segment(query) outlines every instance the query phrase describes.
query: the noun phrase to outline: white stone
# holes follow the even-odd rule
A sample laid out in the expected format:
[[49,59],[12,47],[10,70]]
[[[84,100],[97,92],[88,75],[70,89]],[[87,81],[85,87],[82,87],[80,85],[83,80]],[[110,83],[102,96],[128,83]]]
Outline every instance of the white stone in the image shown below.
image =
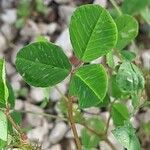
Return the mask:
[[61,145],[59,144],[55,144],[57,145],[53,145],[49,150],[61,150]]
[[55,2],[57,2],[59,4],[64,4],[70,2],[70,0],[55,0]]
[[2,21],[6,23],[11,24],[15,23],[15,22],[17,18],[17,13],[16,9],[6,9],[4,14],[1,15],[1,17]]
[[67,130],[68,129],[66,124],[63,122],[58,122],[52,130],[49,137],[49,140],[51,144],[55,144],[59,142],[64,136]]
[[6,63],[6,73],[9,77],[9,75],[13,75],[16,71],[14,67],[13,67],[11,63],[7,62]]
[[144,51],[142,54],[142,58],[144,67],[148,69],[150,69],[150,50],[146,50],[148,51]]
[[37,25],[34,21],[30,20],[28,20],[28,21],[21,31],[21,33],[20,31],[21,36],[28,37],[33,37],[33,38],[38,35],[40,35],[40,33],[39,29]]
[[32,87],[30,92],[30,96],[31,98],[32,99],[36,102],[41,102],[44,98],[45,97],[44,93],[44,89],[42,88],[36,88]]
[[107,0],[94,0],[93,4],[94,2],[94,4],[98,4],[105,8],[107,5]]
[[[42,125],[43,123],[44,121],[45,123],[45,118],[44,117],[40,115],[30,114],[28,113],[26,116],[27,119],[30,125],[34,126],[32,127],[37,127]],[[25,111],[30,111],[36,113],[36,112],[39,113],[43,113],[43,110],[39,107],[35,105],[29,103],[25,103]]]
[[58,26],[57,23],[53,22],[54,23],[50,23],[47,27],[48,34],[53,34],[56,30]]
[[69,30],[67,27],[60,35],[57,39],[55,43],[55,44],[61,46],[59,47],[63,47],[61,48],[65,51],[64,52],[69,58],[73,55],[71,42],[70,41]]
[[7,45],[5,37],[0,33],[0,51],[2,51],[6,49],[7,47]]
[[10,41],[14,38],[15,34],[12,29],[12,26],[11,25],[7,23],[6,25],[6,23],[1,26],[1,30],[7,40]]
[[45,137],[48,133],[48,126],[47,122],[43,122],[45,123],[41,126],[39,126],[35,128],[30,130],[27,134],[28,138],[31,140],[37,141],[41,143],[45,140]]
[[21,86],[20,82],[22,81],[22,77],[18,74],[14,74],[11,78],[11,84],[13,89],[16,90],[20,90]]
[[66,24],[69,25],[71,17],[75,9],[76,8],[71,6],[65,5],[61,5],[59,8],[59,14],[62,20],[65,21]]
[[[81,136],[81,131],[83,128],[83,126],[79,124],[76,124],[76,128],[78,133],[78,136]],[[65,137],[68,138],[73,138],[74,136],[72,130],[71,129],[66,133]]]
[[17,99],[15,102],[15,109],[18,110],[23,110],[24,106],[24,102],[21,100]]

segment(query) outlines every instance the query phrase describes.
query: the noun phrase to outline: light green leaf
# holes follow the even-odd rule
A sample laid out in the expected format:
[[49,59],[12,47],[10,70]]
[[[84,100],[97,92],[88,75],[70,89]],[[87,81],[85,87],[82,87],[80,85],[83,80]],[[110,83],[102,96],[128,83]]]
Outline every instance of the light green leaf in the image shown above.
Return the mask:
[[2,59],[0,59],[0,107],[6,107],[9,94],[8,93],[7,84],[6,86],[6,81],[5,66],[5,61]]
[[125,62],[121,64],[116,77],[116,81],[121,91],[129,92],[132,93],[139,90],[144,88],[144,84],[145,84],[143,75],[142,74],[138,68],[133,64],[129,62]]
[[71,68],[71,65],[67,57],[63,52],[63,50],[59,47],[51,43],[45,42],[36,42],[26,46],[19,51],[17,55],[16,63],[16,67],[18,71],[22,76],[25,81],[29,84],[33,86],[41,87],[45,87],[52,86],[60,82],[66,78],[70,72]]
[[132,16],[126,15],[122,15],[120,16],[116,19],[115,20],[117,26],[118,32],[118,40],[116,45],[116,49],[122,50],[120,49],[122,49],[126,46],[137,36],[138,32],[138,23]]
[[137,13],[141,13],[139,12],[147,6],[150,5],[150,0],[142,0],[144,1],[140,0],[124,0],[123,2],[122,9],[123,13],[129,14],[133,15]]
[[136,55],[136,54],[130,51],[122,50],[120,52],[122,56],[123,59],[127,61],[133,61],[135,59]]
[[125,121],[127,121],[129,118],[130,117],[129,112],[127,108],[124,104],[120,103],[117,103],[113,104],[113,105],[111,113],[113,121],[113,122],[115,125],[116,126],[123,126]]
[[85,5],[78,8],[76,10],[71,18],[71,21],[69,29],[70,33],[71,42],[76,56],[81,60],[85,62],[88,62],[93,60],[99,57],[107,54],[115,46],[117,39],[117,29],[115,23],[110,15],[107,11],[107,10],[98,5],[94,5],[88,4],[90,5]]
[[[93,150],[95,147],[95,150],[100,141],[101,140],[100,137],[99,137],[88,130],[89,129],[83,128],[81,132],[81,139],[83,147],[84,150]],[[87,124],[86,125],[90,128],[94,130],[98,133],[103,134],[105,131],[105,125],[103,120],[95,117],[96,118],[92,117],[94,118],[91,118],[87,120]]]
[[0,139],[0,148],[1,150],[5,150],[5,149],[7,142]]
[[103,66],[98,64],[93,64],[91,65],[87,65],[79,68],[75,73],[72,78],[70,86],[70,94],[78,97],[79,105],[82,108],[94,106],[100,103],[101,101],[102,103],[107,91],[108,81],[106,72]]
[[0,139],[4,141],[7,141],[7,119],[5,114],[1,111],[0,112]]
[[118,86],[117,82],[116,81],[116,75],[112,75],[109,80],[109,95],[110,95],[115,98],[118,99],[122,99],[120,100],[127,99],[129,97],[129,93],[121,91],[119,87]]
[[113,52],[111,50],[106,56],[106,60],[109,67],[113,69],[115,66],[115,64],[113,56]]
[[140,149],[140,144],[138,139],[135,133],[135,130],[134,129],[130,124],[126,123],[125,125],[117,128],[113,131],[113,134],[120,144],[128,150],[140,150],[141,148]]
[[150,15],[150,10],[148,6],[147,8],[146,8],[141,11],[141,15],[146,22],[150,25],[150,17],[149,13]]

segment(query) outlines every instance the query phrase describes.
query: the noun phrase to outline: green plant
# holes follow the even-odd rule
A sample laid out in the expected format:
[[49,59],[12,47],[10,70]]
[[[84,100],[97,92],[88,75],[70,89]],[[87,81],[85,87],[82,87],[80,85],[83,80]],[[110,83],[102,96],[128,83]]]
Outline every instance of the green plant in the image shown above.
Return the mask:
[[[45,87],[55,86],[69,75],[70,75],[70,80],[67,94],[62,96],[62,100],[58,105],[65,117],[63,120],[68,120],[74,135],[77,148],[79,150],[83,149],[88,150],[96,149],[96,148],[100,141],[104,141],[114,150],[115,150],[115,147],[108,138],[108,131],[110,124],[110,120],[112,117],[115,128],[112,132],[116,139],[128,150],[140,150],[140,144],[130,120],[134,115],[135,111],[141,107],[142,99],[142,92],[144,88],[144,78],[139,68],[134,63],[135,54],[123,49],[138,35],[138,23],[132,16],[123,14],[119,9],[119,16],[115,19],[113,19],[107,10],[98,5],[89,4],[77,8],[72,17],[69,28],[70,37],[74,52],[79,61],[78,66],[73,67],[71,63],[60,47],[44,40],[32,43],[22,48],[18,53],[16,59],[16,66],[17,70],[28,84],[33,86],[46,88]],[[8,146],[12,142],[7,138],[17,134],[17,139],[14,141],[22,145],[22,149],[36,149],[27,139],[26,134],[22,132],[19,124],[11,113],[11,111],[16,112],[14,109],[14,99],[11,93],[11,89],[6,85],[5,70],[5,61],[0,59],[0,105],[1,109],[0,114],[0,131],[0,143],[1,148]],[[108,120],[105,122],[98,116],[91,118],[84,117],[82,110],[89,107],[106,107],[109,112]],[[76,122],[84,126],[84,128],[81,133],[81,140],[79,139],[75,124]],[[103,56],[104,60],[102,64],[91,64],[91,61]],[[126,105],[127,100],[132,101],[133,109],[129,111]],[[39,114],[47,117],[62,118],[48,114]],[[119,63],[115,63],[114,56],[118,57]],[[61,95],[61,91],[58,88],[58,91]],[[7,128],[9,124],[12,128]],[[34,112],[26,112],[30,114]],[[41,147],[37,147],[38,150]]]

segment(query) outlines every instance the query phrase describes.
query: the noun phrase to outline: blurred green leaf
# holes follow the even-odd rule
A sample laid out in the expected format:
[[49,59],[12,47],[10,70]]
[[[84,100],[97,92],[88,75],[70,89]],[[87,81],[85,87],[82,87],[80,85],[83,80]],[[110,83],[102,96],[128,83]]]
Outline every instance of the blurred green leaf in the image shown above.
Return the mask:
[[118,39],[117,43],[115,47],[116,49],[120,50],[124,48],[126,46],[137,36],[138,32],[138,23],[132,16],[126,15],[122,15],[120,16],[116,19],[115,20],[117,26],[118,32]]
[[150,25],[150,17],[149,13],[150,15],[150,10],[148,6],[147,8],[146,8],[141,11],[141,15],[146,22],[147,23]]
[[114,69],[115,65],[114,59],[113,56],[113,51],[110,51],[106,56],[106,60],[109,67],[113,69]]
[[7,130],[7,125],[8,127],[7,123],[7,119],[5,114],[1,111],[0,112],[0,139],[4,141],[7,141],[7,133],[8,135]]
[[[81,132],[81,139],[83,147],[84,150],[91,150],[96,149],[96,148],[98,145],[101,139],[96,135],[88,130],[89,129],[83,128]],[[88,119],[87,123],[86,124],[88,127],[92,129],[98,133],[103,134],[105,131],[105,126],[104,121],[96,117],[94,118],[95,117]]]
[[116,103],[114,104],[113,104],[111,113],[114,125],[117,126],[123,126],[125,121],[127,121],[129,119],[130,115],[128,110],[126,106],[127,105],[125,105],[121,103]]
[[141,148],[140,149],[140,144],[138,139],[135,133],[135,131],[133,127],[132,128],[131,124],[127,123],[123,126],[117,127],[114,131],[113,129],[113,134],[120,144],[128,150],[140,150]]
[[124,0],[122,5],[122,9],[123,13],[128,14],[134,15],[135,14],[140,13],[141,9],[142,10],[149,5],[150,5],[150,0],[142,0],[144,1],[140,0]]
[[133,64],[129,62],[125,62],[121,64],[116,77],[116,81],[121,91],[123,91],[127,92],[132,93],[139,90],[144,88],[144,84],[145,84],[143,75],[142,74],[139,69],[138,67]]
[[122,56],[123,59],[127,61],[133,61],[135,59],[136,55],[136,54],[130,51],[122,50],[120,52]]

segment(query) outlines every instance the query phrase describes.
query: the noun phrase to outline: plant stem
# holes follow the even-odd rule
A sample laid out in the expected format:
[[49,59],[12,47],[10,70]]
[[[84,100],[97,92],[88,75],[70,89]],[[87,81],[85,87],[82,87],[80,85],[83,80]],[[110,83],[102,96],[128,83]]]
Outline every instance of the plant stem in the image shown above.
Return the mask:
[[71,127],[72,130],[74,135],[76,145],[78,150],[82,150],[82,148],[79,137],[78,136],[77,130],[75,124],[73,116],[73,106],[72,97],[68,96],[70,97],[67,99],[69,99],[68,104],[68,117]]
[[7,118],[10,122],[12,125],[20,135],[20,136],[23,142],[24,140],[24,142],[27,141],[28,138],[26,134],[22,132],[21,128],[19,128],[21,127],[17,125],[14,121],[9,112],[9,108],[6,108],[6,111],[4,112]]
[[109,139],[107,138],[106,137],[105,141],[111,148],[112,150],[116,150],[116,149]]
[[122,13],[119,7],[115,1],[116,0],[110,0],[111,4],[114,6],[117,11],[119,15],[122,15]]
[[60,120],[67,121],[67,119],[60,116],[58,116],[46,113],[42,113],[30,111],[20,110],[11,110],[13,111],[21,113],[27,113],[35,115],[43,116],[49,118],[59,119]]

